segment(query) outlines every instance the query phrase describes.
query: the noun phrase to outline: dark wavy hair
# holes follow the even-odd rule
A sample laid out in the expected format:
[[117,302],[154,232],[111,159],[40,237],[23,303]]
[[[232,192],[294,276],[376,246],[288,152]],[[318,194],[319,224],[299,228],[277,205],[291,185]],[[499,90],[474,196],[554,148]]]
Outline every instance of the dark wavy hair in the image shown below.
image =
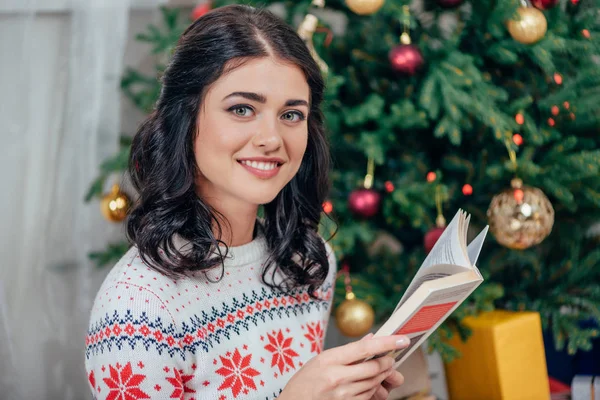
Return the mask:
[[[138,196],[127,220],[127,236],[138,248],[142,259],[150,266],[169,277],[178,277],[222,265],[228,249],[221,239],[223,216],[198,197],[195,186],[198,170],[193,151],[198,111],[208,89],[219,77],[255,58],[274,57],[293,63],[303,71],[310,89],[310,110],[308,118],[308,141],[306,151],[298,173],[264,209],[263,228],[269,251],[269,257],[262,274],[263,282],[271,287],[286,291],[306,286],[311,295],[325,281],[329,268],[326,247],[318,232],[322,204],[329,188],[330,155],[320,106],[323,98],[324,81],[318,66],[303,41],[291,27],[268,10],[242,5],[232,5],[215,9],[193,22],[180,37],[169,64],[162,77],[162,89],[154,110],[140,126],[133,140],[129,163],[129,172]],[[269,272],[273,277],[278,267],[286,279],[279,283],[265,280]],[[186,242],[185,250],[179,249],[174,241],[176,235]]]

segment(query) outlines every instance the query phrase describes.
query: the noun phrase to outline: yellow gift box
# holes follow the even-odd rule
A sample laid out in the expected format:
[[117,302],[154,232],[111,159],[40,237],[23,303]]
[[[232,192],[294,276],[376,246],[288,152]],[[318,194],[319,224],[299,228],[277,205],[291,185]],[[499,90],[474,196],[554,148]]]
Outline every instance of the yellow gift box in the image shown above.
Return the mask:
[[473,333],[465,343],[457,335],[449,342],[461,352],[462,356],[446,365],[446,376],[451,400],[550,400],[550,395],[540,316],[535,312],[512,312],[496,310],[473,317],[468,317],[463,320],[464,324],[472,329]]

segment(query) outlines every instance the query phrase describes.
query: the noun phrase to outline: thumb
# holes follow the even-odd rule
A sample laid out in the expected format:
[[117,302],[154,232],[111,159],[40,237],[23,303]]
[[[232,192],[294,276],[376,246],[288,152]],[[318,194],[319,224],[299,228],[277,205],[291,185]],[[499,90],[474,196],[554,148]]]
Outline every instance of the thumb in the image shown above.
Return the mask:
[[372,338],[375,335],[372,333],[370,333],[368,334],[362,338],[361,337],[360,341]]

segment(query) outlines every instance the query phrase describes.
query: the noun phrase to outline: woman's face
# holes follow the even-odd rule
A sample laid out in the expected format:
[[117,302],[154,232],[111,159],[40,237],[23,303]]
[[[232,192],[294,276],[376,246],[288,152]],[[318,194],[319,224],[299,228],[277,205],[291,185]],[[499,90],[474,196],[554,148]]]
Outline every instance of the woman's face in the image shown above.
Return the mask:
[[309,88],[304,74],[296,65],[268,57],[251,60],[221,77],[210,86],[200,107],[194,149],[196,162],[200,171],[197,183],[198,194],[212,206],[240,207],[246,204],[257,205],[270,202],[297,173],[307,146],[307,121],[309,109]]

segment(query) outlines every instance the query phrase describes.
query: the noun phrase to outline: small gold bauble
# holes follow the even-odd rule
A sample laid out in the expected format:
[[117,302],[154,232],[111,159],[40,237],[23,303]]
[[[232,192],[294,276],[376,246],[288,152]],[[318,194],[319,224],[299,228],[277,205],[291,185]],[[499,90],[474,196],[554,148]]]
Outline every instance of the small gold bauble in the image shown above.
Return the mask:
[[305,43],[309,51],[313,58],[316,62],[321,70],[323,74],[328,74],[329,68],[325,61],[320,57],[315,48],[313,40],[313,35],[316,30],[318,23],[317,17],[311,14],[307,14],[304,19],[297,32],[302,39]]
[[519,178],[512,181],[512,187],[494,196],[487,212],[488,222],[490,226],[490,230],[500,244],[509,248],[521,250],[541,243],[551,232],[554,221],[554,210],[550,201],[540,189],[533,187],[523,186]]
[[374,13],[378,11],[384,4],[385,0],[346,0],[347,6],[355,13],[359,15],[369,15]]
[[507,28],[514,39],[523,44],[533,44],[543,38],[547,30],[547,21],[543,13],[537,9],[532,7],[528,8],[522,7],[516,10],[520,17],[519,21],[511,19],[507,23]]
[[126,217],[131,202],[127,195],[121,191],[119,185],[115,184],[112,188],[111,192],[105,195],[101,200],[100,206],[102,214],[108,221],[117,222],[123,221]]
[[365,335],[370,331],[374,323],[375,317],[373,308],[367,303],[352,296],[342,302],[337,308],[335,313],[336,325],[343,335],[350,337],[356,337]]

